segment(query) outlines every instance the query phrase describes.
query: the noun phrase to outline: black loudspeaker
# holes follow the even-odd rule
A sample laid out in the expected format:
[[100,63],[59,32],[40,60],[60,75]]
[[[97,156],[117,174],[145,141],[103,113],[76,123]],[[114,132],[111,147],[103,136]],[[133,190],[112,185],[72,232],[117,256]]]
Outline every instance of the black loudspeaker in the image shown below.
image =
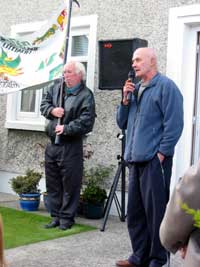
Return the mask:
[[140,47],[147,47],[148,43],[147,41],[139,38],[133,38],[135,39],[113,40],[99,41],[99,89],[104,90],[109,90],[122,89],[124,83],[127,79],[128,73],[131,69],[133,52]]

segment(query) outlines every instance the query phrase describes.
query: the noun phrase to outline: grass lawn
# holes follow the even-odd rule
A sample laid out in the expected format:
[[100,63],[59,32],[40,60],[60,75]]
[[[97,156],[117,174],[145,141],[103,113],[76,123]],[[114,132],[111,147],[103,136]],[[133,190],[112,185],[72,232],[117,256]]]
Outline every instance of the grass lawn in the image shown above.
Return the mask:
[[96,229],[96,228],[91,226],[85,225],[75,224],[71,229],[64,231],[58,228],[50,229],[45,229],[44,226],[46,224],[50,221],[49,217],[44,216],[33,213],[12,209],[10,208],[0,207],[0,214],[2,215],[4,226],[4,241],[6,249],[38,242],[41,241],[53,239],[79,233]]

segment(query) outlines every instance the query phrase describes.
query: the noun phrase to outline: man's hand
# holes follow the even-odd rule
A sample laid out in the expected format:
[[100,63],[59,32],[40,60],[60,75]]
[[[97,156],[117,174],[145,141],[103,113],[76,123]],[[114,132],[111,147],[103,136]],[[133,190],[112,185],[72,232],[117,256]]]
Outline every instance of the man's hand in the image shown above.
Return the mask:
[[185,258],[187,251],[187,246],[185,246],[179,249],[181,257],[183,258],[181,259],[185,259]]
[[159,152],[158,151],[157,156],[162,164],[163,160],[164,162],[165,156],[164,155]]
[[55,129],[56,134],[59,135],[63,133],[64,129],[64,125],[57,125]]
[[129,101],[128,98],[128,93],[132,93],[135,89],[135,85],[128,79],[125,83],[124,87],[123,88],[123,99],[122,101],[124,105],[128,105]]
[[64,109],[61,107],[57,107],[53,109],[52,109],[51,113],[54,117],[61,118],[63,117],[64,113]]

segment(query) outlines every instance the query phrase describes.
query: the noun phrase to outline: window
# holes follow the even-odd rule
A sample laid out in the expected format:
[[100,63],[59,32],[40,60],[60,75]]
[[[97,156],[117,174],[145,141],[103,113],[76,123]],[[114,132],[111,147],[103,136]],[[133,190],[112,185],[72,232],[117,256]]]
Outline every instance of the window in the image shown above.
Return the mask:
[[73,36],[72,39],[72,50],[71,55],[74,56],[87,56],[88,52],[88,36],[86,35],[81,35],[77,36]]
[[[67,60],[77,60],[81,62],[85,65],[87,72],[86,82],[87,86],[93,90],[94,86],[95,55],[96,47],[96,39],[97,17],[95,14],[90,16],[78,17],[71,18],[71,28],[69,41],[68,48],[68,56]],[[40,104],[42,97],[42,92],[44,88],[39,88],[36,90],[32,90],[28,89],[15,93],[8,95],[7,100],[7,115],[6,120],[5,127],[11,129],[18,129],[29,130],[44,131],[45,122],[45,118],[40,115]],[[36,23],[31,23],[16,25],[11,28],[11,32],[14,37],[18,36],[18,37],[35,32],[41,27],[43,23],[34,22]]]

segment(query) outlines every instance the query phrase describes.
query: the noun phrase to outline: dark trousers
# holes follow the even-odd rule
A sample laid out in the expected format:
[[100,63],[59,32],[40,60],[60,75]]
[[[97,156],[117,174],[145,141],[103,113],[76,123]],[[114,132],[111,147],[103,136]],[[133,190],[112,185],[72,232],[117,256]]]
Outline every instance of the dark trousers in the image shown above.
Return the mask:
[[51,217],[55,220],[59,220],[61,224],[69,222],[74,222],[74,218],[76,213],[79,201],[81,184],[82,180],[83,172],[83,157],[82,140],[74,142],[66,143],[60,145],[48,144],[46,148],[45,155],[45,163],[46,185],[48,194],[51,213]]
[[167,262],[167,253],[160,243],[159,234],[159,229],[165,210],[167,202],[169,198],[169,191],[172,166],[172,157],[166,157],[161,165],[157,155],[153,159],[147,162],[136,163],[130,164],[129,171],[129,180],[128,203],[127,215],[128,219],[128,229],[133,251],[133,254],[129,257],[129,261],[137,265],[152,267],[161,267]]

